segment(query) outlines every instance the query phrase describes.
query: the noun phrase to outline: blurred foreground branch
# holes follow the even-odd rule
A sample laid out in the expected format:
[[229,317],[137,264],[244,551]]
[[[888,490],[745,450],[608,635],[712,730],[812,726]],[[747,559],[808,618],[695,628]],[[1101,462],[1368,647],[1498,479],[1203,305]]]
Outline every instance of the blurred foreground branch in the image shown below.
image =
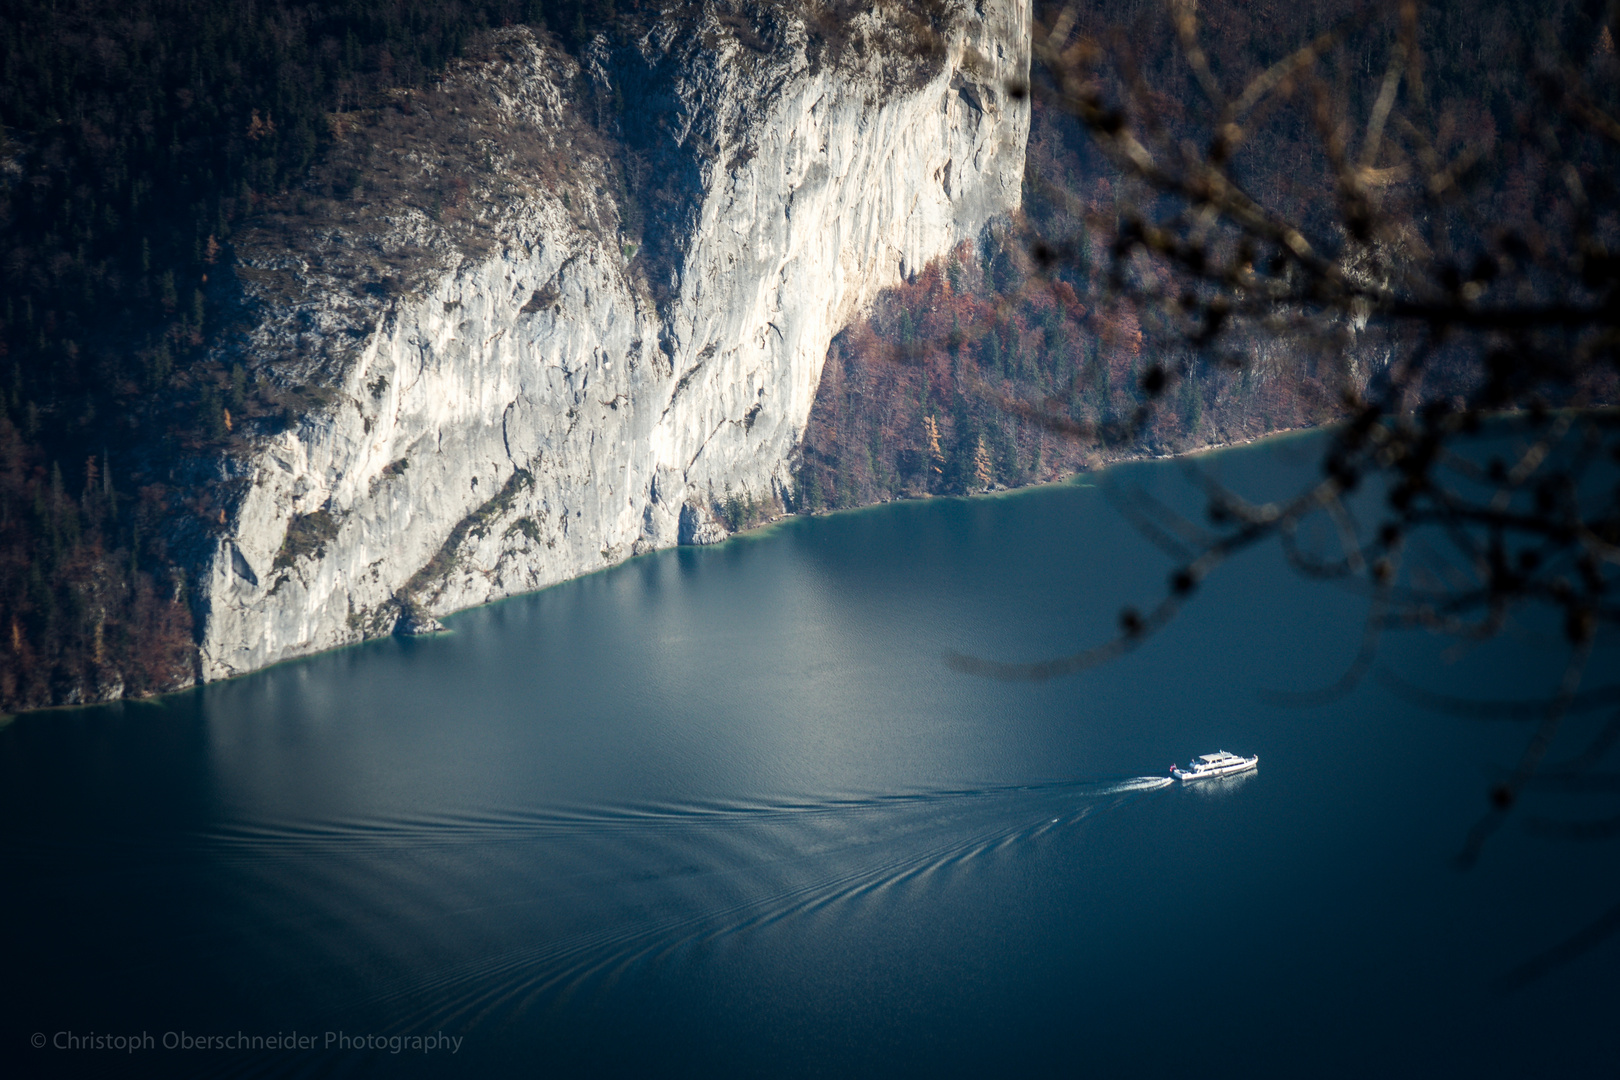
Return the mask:
[[[1102,282],[1086,299],[1115,324],[1128,317],[1152,345],[1137,373],[1136,406],[1105,422],[1079,420],[1060,400],[1001,399],[1005,410],[1074,441],[1114,446],[1142,438],[1185,386],[1222,371],[1278,381],[1320,400],[1329,426],[1319,478],[1286,499],[1253,504],[1201,471],[1207,520],[1193,523],[1137,491],[1117,497],[1130,520],[1178,561],[1162,597],[1144,610],[1126,609],[1112,638],[1074,655],[1019,665],[957,655],[954,667],[1000,678],[1047,679],[1116,658],[1168,623],[1214,570],[1239,551],[1276,540],[1297,572],[1361,590],[1369,602],[1361,650],[1334,686],[1290,700],[1313,705],[1348,693],[1371,669],[1388,630],[1424,629],[1468,643],[1552,618],[1568,643],[1567,669],[1547,699],[1512,714],[1531,726],[1519,762],[1490,789],[1490,804],[1460,856],[1468,864],[1528,789],[1570,790],[1598,773],[1620,735],[1619,717],[1558,762],[1569,713],[1610,691],[1581,692],[1595,645],[1620,626],[1620,412],[1620,100],[1617,5],[1554,4],[1528,16],[1492,1],[1432,7],[1408,0],[1299,12],[1172,0],[1124,29],[1078,3],[1047,9],[1036,32],[1034,83],[1036,106],[1068,116],[1090,136],[1094,170],[1086,184],[1041,176],[1032,194],[1067,211],[1028,226],[1029,290]],[[1583,839],[1620,834],[1606,821],[1545,828]],[[1620,926],[1611,913],[1580,940],[1588,946]]]

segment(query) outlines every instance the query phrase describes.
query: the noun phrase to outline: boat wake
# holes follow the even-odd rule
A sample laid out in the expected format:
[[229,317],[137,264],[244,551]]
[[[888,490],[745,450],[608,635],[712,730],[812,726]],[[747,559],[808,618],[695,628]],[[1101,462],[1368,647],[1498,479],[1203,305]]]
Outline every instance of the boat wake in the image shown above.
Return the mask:
[[508,1022],[531,1009],[605,991],[632,972],[654,970],[779,927],[813,940],[838,940],[850,925],[885,926],[915,910],[924,891],[993,886],[1003,871],[1023,869],[1043,840],[1174,783],[1167,777],[1136,778],[776,799],[505,809],[381,820],[238,824],[176,839],[173,851],[146,851],[142,858],[202,860],[234,882],[232,903],[251,912],[256,945],[270,955],[283,942],[326,941],[335,983],[358,955],[373,957],[362,996],[332,1004],[341,1015],[363,1017],[378,1031],[465,1030],[483,1023]]
[[[550,839],[636,833],[678,832],[695,829],[749,829],[835,818],[855,820],[889,813],[982,801],[1088,800],[1160,789],[1175,783],[1170,777],[1138,777],[1114,781],[1073,781],[789,799],[565,806],[540,809],[494,809],[428,816],[301,822],[241,822],[182,837],[175,853],[204,854],[219,860],[338,855],[346,858],[365,853],[411,848],[535,842]],[[163,854],[162,843],[141,848],[143,858]]]
[[[511,839],[511,827],[589,843],[598,869],[588,873],[594,897],[601,875],[636,869],[608,891],[640,917],[608,918],[603,910],[585,924],[437,972],[431,981],[402,984],[365,1003],[399,1019],[401,1029],[478,1023],[512,1016],[546,1001],[576,998],[648,965],[667,964],[726,940],[796,920],[882,920],[908,905],[918,891],[942,888],[998,858],[1016,857],[1044,837],[1175,782],[1167,777],[1138,777],[1114,781],[1083,781],[757,803],[638,806],[510,817],[489,838]],[[533,902],[555,918],[558,904]]]

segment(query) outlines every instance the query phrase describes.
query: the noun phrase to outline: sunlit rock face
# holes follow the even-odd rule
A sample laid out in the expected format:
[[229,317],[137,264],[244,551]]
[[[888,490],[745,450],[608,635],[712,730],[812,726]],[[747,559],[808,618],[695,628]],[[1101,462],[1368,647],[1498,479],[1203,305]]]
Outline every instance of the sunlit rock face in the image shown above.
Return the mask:
[[[1018,206],[1029,112],[1006,88],[1028,77],[1029,0],[958,2],[916,57],[895,51],[911,26],[866,13],[836,50],[818,42],[790,7],[746,33],[713,11],[656,25],[630,49],[599,44],[576,62],[521,30],[505,32],[501,59],[463,66],[454,76],[532,144],[570,157],[571,184],[505,182],[544,170],[517,152],[497,161],[479,215],[484,241],[459,248],[418,212],[387,214],[371,226],[425,253],[405,294],[381,299],[304,261],[245,258],[241,277],[255,328],[233,347],[246,359],[320,353],[327,399],[228,464],[236,495],[200,577],[202,675],[213,680],[370,636],[432,624],[432,616],[552,584],[652,549],[724,538],[711,508],[728,493],[765,502],[784,493],[831,339],[885,288]],[[620,141],[560,138],[569,110],[596,109]],[[382,239],[332,233],[332,250]]]

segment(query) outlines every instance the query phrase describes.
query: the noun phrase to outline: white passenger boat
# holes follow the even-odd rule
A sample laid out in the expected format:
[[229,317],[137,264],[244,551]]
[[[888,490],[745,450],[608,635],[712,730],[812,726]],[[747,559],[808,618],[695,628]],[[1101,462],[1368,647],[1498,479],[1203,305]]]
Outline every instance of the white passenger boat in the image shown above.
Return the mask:
[[1242,757],[1223,750],[1195,758],[1186,769],[1172,765],[1171,776],[1185,782],[1235,774],[1255,769],[1258,763],[1258,756]]

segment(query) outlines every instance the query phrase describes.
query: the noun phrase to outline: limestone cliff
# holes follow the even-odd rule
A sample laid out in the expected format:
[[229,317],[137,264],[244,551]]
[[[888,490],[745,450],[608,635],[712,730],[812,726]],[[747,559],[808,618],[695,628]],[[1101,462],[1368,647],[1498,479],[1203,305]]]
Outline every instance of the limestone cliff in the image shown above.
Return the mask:
[[[320,383],[315,403],[223,465],[234,501],[203,556],[198,592],[202,677],[219,679],[500,597],[549,585],[651,549],[724,537],[710,509],[726,492],[767,500],[786,488],[831,338],[884,288],[1019,204],[1028,108],[1005,88],[1028,77],[1029,0],[960,0],[921,32],[878,7],[850,21],[832,44],[792,8],[751,24],[710,6],[663,17],[626,46],[601,41],[575,60],[521,30],[504,31],[484,58],[463,65],[409,111],[414,123],[437,114],[448,124],[389,151],[404,185],[448,184],[439,213],[402,205],[307,232],[300,244],[243,243],[239,278],[248,325],[227,348],[269,381]],[[445,182],[448,153],[478,160],[472,185]],[[927,47],[902,47],[918,31]]]

